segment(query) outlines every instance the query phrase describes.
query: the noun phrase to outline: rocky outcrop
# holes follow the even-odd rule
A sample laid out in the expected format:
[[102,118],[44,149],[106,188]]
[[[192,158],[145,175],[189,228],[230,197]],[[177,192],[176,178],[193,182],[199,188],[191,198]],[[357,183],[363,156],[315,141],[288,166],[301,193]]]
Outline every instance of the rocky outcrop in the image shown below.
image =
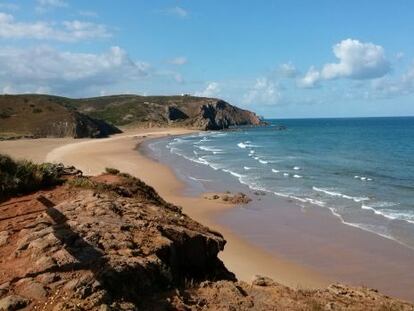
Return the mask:
[[213,101],[202,105],[199,109],[199,113],[194,117],[193,126],[197,128],[208,130],[215,130],[226,129],[232,126],[243,126],[250,125],[255,126],[263,124],[260,119],[255,113],[235,107],[224,101],[220,100],[213,100]]
[[75,307],[85,310],[95,310],[109,306],[115,310],[132,310],[144,297],[173,288],[185,286],[188,282],[197,283],[204,280],[234,279],[234,275],[227,270],[216,255],[224,248],[225,241],[221,235],[199,224],[183,214],[180,208],[165,202],[153,189],[142,182],[127,175],[104,175],[97,178],[73,177],[68,183],[53,190],[40,192],[1,204],[0,232],[7,242],[0,246],[0,305],[18,305],[9,310],[16,310],[27,305],[30,310],[48,306],[54,310],[71,310]]

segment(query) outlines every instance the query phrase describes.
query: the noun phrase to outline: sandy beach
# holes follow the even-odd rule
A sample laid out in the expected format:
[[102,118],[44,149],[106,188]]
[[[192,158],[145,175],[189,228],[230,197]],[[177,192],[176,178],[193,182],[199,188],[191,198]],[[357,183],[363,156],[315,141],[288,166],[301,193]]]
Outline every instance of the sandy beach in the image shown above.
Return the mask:
[[183,192],[185,185],[178,179],[170,168],[145,156],[137,151],[137,146],[145,140],[170,135],[180,135],[192,132],[186,129],[136,129],[105,139],[46,139],[6,141],[0,142],[0,151],[18,159],[29,159],[36,162],[61,162],[67,165],[74,165],[88,175],[95,175],[103,172],[106,167],[113,167],[136,176],[155,188],[165,200],[183,207],[184,212],[197,221],[223,234],[227,242],[225,249],[220,255],[228,269],[235,273],[239,280],[250,281],[255,274],[268,276],[281,283],[292,287],[307,288],[320,288],[329,285],[333,280],[318,272],[280,257],[252,244],[241,238],[225,227],[217,224],[214,220],[218,212],[231,208],[228,204],[219,203],[202,198],[185,196]]

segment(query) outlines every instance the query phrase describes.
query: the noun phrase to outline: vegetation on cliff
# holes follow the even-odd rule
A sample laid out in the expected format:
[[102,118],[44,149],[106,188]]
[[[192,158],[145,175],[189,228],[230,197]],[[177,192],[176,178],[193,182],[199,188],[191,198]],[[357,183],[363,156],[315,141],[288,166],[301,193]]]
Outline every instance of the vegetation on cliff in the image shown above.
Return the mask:
[[187,96],[153,96],[121,95],[79,99],[73,99],[55,96],[43,95],[1,95],[0,100],[0,137],[6,138],[23,137],[101,137],[120,132],[117,126],[163,127],[186,127],[204,130],[217,130],[239,125],[258,125],[262,123],[257,115],[249,111],[238,108],[224,101],[218,99]]
[[61,175],[62,167],[54,164],[47,163],[39,164],[35,164],[29,161],[15,161],[5,155],[0,154],[0,202],[5,199],[12,196],[20,195],[58,184],[62,182],[60,175]]

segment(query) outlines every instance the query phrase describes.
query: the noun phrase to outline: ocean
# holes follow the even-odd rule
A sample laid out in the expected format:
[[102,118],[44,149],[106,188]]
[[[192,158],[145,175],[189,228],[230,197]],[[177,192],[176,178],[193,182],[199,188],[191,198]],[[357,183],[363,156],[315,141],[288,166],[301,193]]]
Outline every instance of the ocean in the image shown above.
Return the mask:
[[181,162],[181,170],[176,173],[188,181],[192,180],[199,192],[210,190],[237,189],[237,184],[246,186],[253,191],[261,191],[271,196],[286,199],[304,208],[320,207],[336,216],[345,224],[366,230],[414,248],[414,117],[387,117],[385,118],[287,119],[267,120],[270,126],[262,127],[242,128],[220,132],[203,132],[190,135],[152,141],[148,146],[157,157],[165,159],[169,157]]

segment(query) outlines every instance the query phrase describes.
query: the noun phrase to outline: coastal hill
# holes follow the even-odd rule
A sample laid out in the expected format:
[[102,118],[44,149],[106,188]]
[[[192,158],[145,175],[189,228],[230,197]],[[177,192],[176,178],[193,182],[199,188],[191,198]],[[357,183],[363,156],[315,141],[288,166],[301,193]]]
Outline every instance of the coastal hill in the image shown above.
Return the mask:
[[65,101],[58,97],[49,96],[27,95],[0,95],[0,137],[5,138],[18,138],[25,137],[29,138],[52,137],[69,137],[80,138],[85,137],[98,138],[121,132],[118,128],[104,121],[92,118],[73,109],[70,105],[65,105]]
[[355,288],[337,284],[318,290],[292,289],[277,283],[266,277],[257,277],[249,284],[236,280],[234,274],[227,269],[217,256],[226,243],[222,235],[196,222],[182,212],[181,208],[166,202],[156,193],[154,189],[138,179],[113,169],[107,169],[105,174],[94,177],[84,177],[81,172],[72,167],[54,164],[35,164],[23,161],[17,163],[8,157],[0,155],[0,185],[3,196],[0,205],[0,310],[413,310],[413,305],[382,295],[373,289]]
[[184,127],[203,130],[217,130],[239,125],[258,125],[263,123],[255,113],[241,109],[219,99],[186,96],[153,96],[119,95],[79,99],[73,99],[56,96],[27,94],[29,95],[0,95],[0,137],[73,137],[77,138],[86,137],[103,137],[122,131],[117,127]]

